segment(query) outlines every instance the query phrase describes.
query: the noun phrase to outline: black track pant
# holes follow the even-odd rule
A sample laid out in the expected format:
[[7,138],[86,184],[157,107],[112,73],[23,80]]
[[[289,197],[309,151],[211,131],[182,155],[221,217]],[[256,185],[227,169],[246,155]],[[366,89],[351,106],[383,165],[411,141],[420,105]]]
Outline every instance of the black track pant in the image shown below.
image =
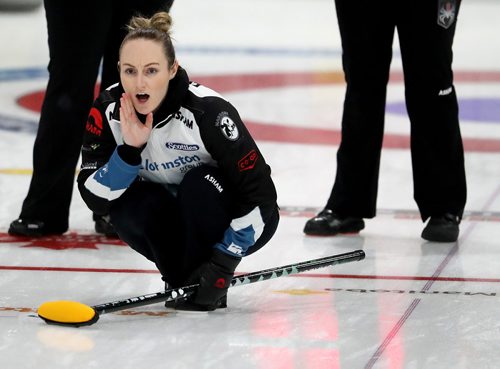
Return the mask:
[[[154,262],[161,273],[164,280],[174,286],[182,285],[192,271],[205,261],[210,259],[214,244],[221,240],[232,219],[231,212],[234,197],[216,167],[202,166],[191,170],[186,174],[175,198],[163,185],[150,182],[136,182],[118,199],[112,202],[110,210],[111,220],[121,239],[149,260]],[[267,243],[275,232],[279,219],[277,207],[273,207],[264,219],[266,223],[262,234],[255,244],[248,250],[247,255],[256,251]],[[219,192],[213,184],[204,178],[208,173],[222,186],[223,191]]]
[[452,59],[452,45],[455,32],[456,20],[447,28],[438,25],[438,0],[335,0],[342,42],[344,71],[347,84],[342,122],[342,140],[337,155],[337,170],[335,183],[326,207],[341,215],[369,218],[375,216],[380,161],[384,127],[386,92],[392,55],[392,45],[396,28],[398,32],[404,75],[406,103],[411,125],[411,149],[414,189],[414,197],[423,219],[448,212],[461,216],[466,202],[466,186],[463,147],[459,126],[457,98],[453,84]]
[[101,61],[103,59],[102,86],[106,87],[120,80],[117,70],[118,48],[125,34],[123,27],[136,12],[149,16],[161,9],[166,9],[171,1],[161,0],[88,0],[84,1],[44,0],[46,14],[50,60],[48,68],[49,72],[49,79],[42,107],[38,130],[33,151],[33,173],[28,193],[23,204],[20,217],[44,221],[48,231],[65,231],[68,227],[69,210],[75,179],[75,171],[81,148],[85,123],[94,99],[94,89]]

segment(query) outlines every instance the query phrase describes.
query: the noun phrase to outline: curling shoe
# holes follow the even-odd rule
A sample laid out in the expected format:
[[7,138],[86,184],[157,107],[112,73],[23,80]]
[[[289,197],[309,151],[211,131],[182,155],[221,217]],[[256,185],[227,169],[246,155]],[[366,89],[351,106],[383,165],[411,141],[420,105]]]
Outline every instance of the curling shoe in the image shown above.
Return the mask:
[[[197,304],[194,303],[188,299],[178,299],[167,301],[164,304],[166,309],[170,311],[174,311],[197,312],[205,312],[212,311],[218,309],[227,308],[227,295],[224,295],[218,300],[214,306],[209,306]],[[167,290],[175,288],[165,281],[165,290]]]
[[227,295],[223,295],[214,305],[202,305],[192,302],[189,298],[185,300],[177,300],[177,304],[175,305],[175,309],[177,312],[188,313],[206,313],[218,309],[222,309],[227,308]]
[[117,238],[118,236],[110,220],[110,216],[108,215],[99,215],[95,214],[94,213],[93,218],[95,222],[95,232],[103,235],[110,238]]
[[308,235],[323,236],[332,236],[341,233],[341,234],[350,233],[359,233],[365,226],[364,222],[362,218],[346,217],[341,217],[337,215],[330,209],[324,209],[317,215],[306,222],[303,232]]
[[19,218],[11,222],[8,232],[10,235],[30,237],[41,237],[51,235],[61,235],[67,231],[67,226],[59,227],[48,227],[43,221],[26,219],[22,218]]
[[421,237],[427,241],[436,242],[454,242],[458,239],[460,218],[455,215],[447,213],[441,216],[431,216],[428,223],[422,232]]

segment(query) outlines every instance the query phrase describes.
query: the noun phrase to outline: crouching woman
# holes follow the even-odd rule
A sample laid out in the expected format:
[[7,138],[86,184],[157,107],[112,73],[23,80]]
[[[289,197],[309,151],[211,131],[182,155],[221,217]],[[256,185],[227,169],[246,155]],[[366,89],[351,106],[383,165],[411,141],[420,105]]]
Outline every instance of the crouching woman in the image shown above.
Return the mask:
[[279,220],[276,191],[269,167],[235,108],[219,94],[208,88],[190,81],[186,72],[177,62],[170,35],[171,19],[168,13],[159,13],[148,19],[137,17],[131,19],[128,33],[121,46],[119,57],[120,82],[110,87],[97,98],[89,115],[82,150],[82,164],[78,179],[79,190],[88,207],[96,213],[109,214],[119,237],[135,250],[156,264],[166,284],[173,287],[194,283],[200,283],[198,291],[188,300],[176,302],[176,309],[208,311],[225,307],[229,284],[242,257],[252,254],[266,244],[275,233]]

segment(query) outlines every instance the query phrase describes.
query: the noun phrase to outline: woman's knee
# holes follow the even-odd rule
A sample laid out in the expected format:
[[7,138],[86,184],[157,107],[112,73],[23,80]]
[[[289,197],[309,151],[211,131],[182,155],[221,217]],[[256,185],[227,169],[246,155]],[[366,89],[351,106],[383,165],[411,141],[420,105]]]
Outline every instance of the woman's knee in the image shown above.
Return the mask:
[[139,182],[132,185],[122,196],[111,203],[110,210],[111,221],[118,233],[143,233],[148,225],[161,216],[161,214],[171,210],[174,205],[174,198],[162,185],[149,182]]
[[186,208],[200,208],[203,204],[208,208],[220,207],[229,208],[232,190],[218,168],[206,165],[202,165],[189,171],[184,177],[179,187],[178,196],[179,202]]

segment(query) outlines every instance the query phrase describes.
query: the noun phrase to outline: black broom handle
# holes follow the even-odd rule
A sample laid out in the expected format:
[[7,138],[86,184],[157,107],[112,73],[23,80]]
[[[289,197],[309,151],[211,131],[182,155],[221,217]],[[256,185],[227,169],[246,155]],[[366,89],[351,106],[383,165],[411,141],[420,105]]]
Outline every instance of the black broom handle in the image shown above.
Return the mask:
[[[328,266],[362,260],[366,257],[364,251],[360,250],[349,252],[311,260],[279,267],[272,268],[233,277],[230,283],[230,287],[241,285],[277,278]],[[96,305],[92,307],[99,315],[127,309],[166,301],[172,301],[176,299],[183,299],[194,293],[199,286],[199,283],[187,286],[174,288],[159,292],[107,303]]]

